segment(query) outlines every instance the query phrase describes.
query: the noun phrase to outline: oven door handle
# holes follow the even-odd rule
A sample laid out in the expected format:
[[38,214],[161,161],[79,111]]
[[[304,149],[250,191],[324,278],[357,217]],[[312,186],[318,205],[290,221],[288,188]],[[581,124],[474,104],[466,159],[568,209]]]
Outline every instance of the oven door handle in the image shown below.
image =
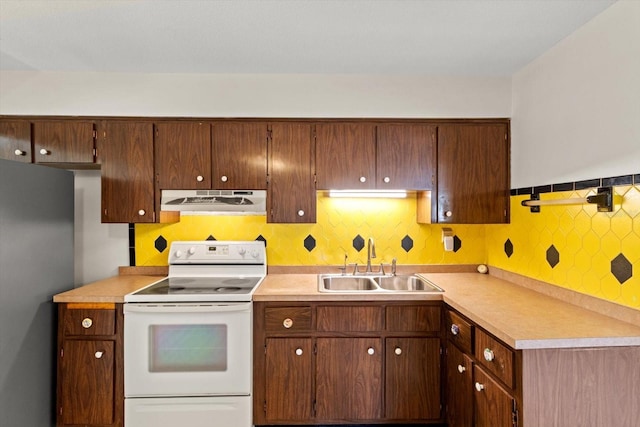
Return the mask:
[[209,313],[230,312],[251,312],[252,303],[225,304],[145,304],[136,304],[128,303],[124,304],[124,314],[131,313],[184,313],[205,312]]

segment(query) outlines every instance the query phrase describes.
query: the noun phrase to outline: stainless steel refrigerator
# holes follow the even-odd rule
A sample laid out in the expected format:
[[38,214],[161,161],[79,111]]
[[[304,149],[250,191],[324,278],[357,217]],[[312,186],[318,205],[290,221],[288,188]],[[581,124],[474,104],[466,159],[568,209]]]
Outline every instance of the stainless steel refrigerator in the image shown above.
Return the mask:
[[52,299],[53,294],[73,288],[74,272],[73,246],[74,212],[74,177],[72,172],[43,166],[14,162],[0,159],[0,424],[4,427],[43,427],[55,425],[56,312]]

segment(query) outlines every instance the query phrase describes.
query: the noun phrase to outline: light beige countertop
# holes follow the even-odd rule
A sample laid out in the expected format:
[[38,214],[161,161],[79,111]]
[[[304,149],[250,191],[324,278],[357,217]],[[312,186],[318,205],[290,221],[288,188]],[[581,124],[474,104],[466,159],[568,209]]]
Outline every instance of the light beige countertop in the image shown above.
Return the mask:
[[[425,277],[443,289],[444,293],[429,294],[412,292],[396,293],[338,292],[334,293],[318,292],[317,274],[268,274],[253,296],[254,301],[266,302],[333,301],[420,301],[430,300],[443,301],[515,349],[571,348],[584,347],[640,346],[640,323],[629,323],[582,307],[491,275],[475,273],[421,273]],[[54,296],[54,303],[123,303],[125,295],[159,280],[163,276],[139,275],[121,275],[89,284]],[[624,308],[632,313],[630,319],[637,319],[636,310]]]
[[125,295],[142,288],[161,279],[163,276],[131,275],[120,275],[88,284],[56,295],[54,296],[53,301],[57,303],[123,303]]
[[317,275],[311,274],[269,274],[254,295],[254,301],[327,301],[442,300],[515,349],[565,348],[611,346],[640,346],[640,326],[618,320],[489,275],[474,273],[422,273],[420,274],[446,291],[442,294],[402,293],[377,293],[355,292],[326,293],[318,291]]

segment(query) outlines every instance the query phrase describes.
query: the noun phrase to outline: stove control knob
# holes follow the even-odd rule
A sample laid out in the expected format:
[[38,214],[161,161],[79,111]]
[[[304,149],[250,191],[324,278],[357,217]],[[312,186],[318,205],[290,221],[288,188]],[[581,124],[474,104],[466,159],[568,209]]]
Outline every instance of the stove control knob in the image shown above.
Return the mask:
[[190,247],[188,250],[188,254],[190,255],[194,255],[196,252],[196,248],[194,247]]
[[181,258],[183,254],[183,252],[179,250],[178,249],[175,253],[175,257],[177,258]]
[[251,256],[254,258],[258,258],[259,255],[258,251],[254,250],[251,251]]
[[243,247],[239,247],[238,250],[239,255],[244,256],[246,253],[246,249]]

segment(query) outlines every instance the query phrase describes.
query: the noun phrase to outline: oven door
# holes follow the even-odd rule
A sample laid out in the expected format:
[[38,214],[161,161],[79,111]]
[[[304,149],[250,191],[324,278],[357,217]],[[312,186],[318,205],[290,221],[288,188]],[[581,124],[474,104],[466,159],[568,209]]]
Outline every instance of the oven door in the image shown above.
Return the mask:
[[213,396],[250,395],[252,371],[252,307],[250,303],[124,304],[124,359],[125,397]]

